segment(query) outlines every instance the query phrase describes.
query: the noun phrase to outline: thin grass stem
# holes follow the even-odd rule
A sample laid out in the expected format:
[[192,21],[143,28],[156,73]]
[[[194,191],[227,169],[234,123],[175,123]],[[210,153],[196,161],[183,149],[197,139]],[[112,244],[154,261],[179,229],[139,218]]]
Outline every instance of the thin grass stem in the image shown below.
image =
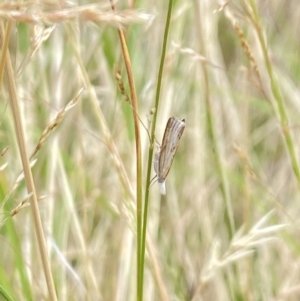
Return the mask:
[[149,202],[149,190],[151,178],[151,174],[153,157],[153,147],[155,140],[155,131],[158,111],[159,105],[161,88],[162,84],[162,79],[165,60],[166,54],[167,44],[173,5],[173,0],[169,1],[167,16],[164,33],[162,51],[159,68],[157,86],[155,100],[155,108],[153,116],[152,124],[151,129],[151,139],[150,143],[148,160],[147,169],[146,186],[144,208],[143,215],[142,240],[141,253],[140,264],[141,268],[140,273],[141,277],[141,281],[140,283],[141,287],[139,288],[141,297],[143,294],[145,255],[146,240],[147,226],[148,210]]
[[253,12],[252,14],[249,13],[250,16],[257,33],[260,44],[262,50],[266,68],[270,79],[272,93],[277,104],[278,113],[282,132],[287,148],[293,170],[299,186],[300,186],[300,169],[296,154],[295,145],[290,131],[287,111],[285,105],[285,104],[279,89],[278,82],[275,76],[269,56],[267,47],[260,23],[258,12],[255,2],[253,0],[249,0],[250,5]]
[[[5,68],[5,72],[7,80],[7,85],[13,116],[17,138],[19,149],[23,167],[28,193],[32,194],[30,201],[32,212],[33,220],[37,238],[40,253],[45,276],[48,289],[49,295],[50,300],[55,301],[57,300],[56,292],[52,275],[50,262],[48,257],[45,238],[41,219],[38,206],[38,200],[32,174],[28,157],[23,125],[20,110],[19,108],[17,94],[10,57],[9,53],[7,51],[6,57]],[[3,47],[4,37],[3,31],[4,33],[3,23],[1,23],[0,34],[0,43]]]

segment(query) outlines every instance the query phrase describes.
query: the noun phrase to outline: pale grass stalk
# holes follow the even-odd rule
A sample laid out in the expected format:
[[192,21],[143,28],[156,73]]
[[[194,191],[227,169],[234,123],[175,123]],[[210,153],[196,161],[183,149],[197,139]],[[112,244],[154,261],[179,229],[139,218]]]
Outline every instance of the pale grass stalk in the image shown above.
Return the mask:
[[244,168],[247,174],[255,181],[265,189],[273,201],[275,205],[280,211],[284,213],[289,220],[290,220],[292,224],[294,222],[293,218],[281,203],[274,192],[265,182],[262,176],[258,175],[254,170],[251,163],[250,163],[249,159],[246,154],[239,146],[235,145],[233,147],[236,152],[240,158],[244,165]]
[[[217,112],[217,108],[221,106],[221,103],[218,106],[213,104],[212,100],[214,96],[210,88],[210,81],[217,82],[224,93],[222,93],[222,106],[224,102],[229,115],[231,116],[232,123],[234,122],[239,123],[238,117],[230,102],[232,102],[231,97],[228,93],[229,89],[225,76],[222,76],[222,80],[218,77],[221,75],[214,70],[209,71],[207,63],[202,63],[201,65],[204,79],[204,99],[206,106],[206,110],[209,136],[211,136],[215,159],[216,168],[220,181],[220,188],[225,205],[225,221],[229,238],[233,237],[235,227],[233,215],[233,209],[231,201],[229,181],[225,169],[224,163],[225,159],[224,150],[224,141],[222,138],[220,122],[219,118],[216,117]],[[199,41],[200,53],[209,60],[212,56],[217,65],[222,65],[215,60],[219,58],[216,45],[211,45],[209,50],[206,46],[207,45],[206,41],[210,40],[215,41],[216,39],[211,37],[215,34],[212,27],[209,23],[212,20],[208,18],[211,7],[211,1],[205,1],[201,4],[197,3],[197,20],[202,20],[203,24],[207,24],[206,28],[199,21],[198,25],[199,31]],[[202,11],[201,18],[198,14]]]
[[[3,157],[6,153],[9,147],[8,146],[6,147],[2,150],[0,154],[0,158]],[[0,171],[6,170],[4,169],[7,167],[8,163],[7,162],[1,165],[0,166]]]
[[0,165],[0,171],[4,171],[8,165],[8,163],[3,163],[5,164]]
[[31,40],[31,47],[32,45],[31,53],[29,57],[29,60],[33,60],[32,59],[36,54],[41,47],[44,42],[48,40],[52,33],[55,28],[55,26],[47,27],[46,28],[40,24],[36,24],[33,28],[33,36]]
[[[139,118],[138,102],[132,68],[131,61],[124,33],[121,27],[118,27],[118,33],[121,45],[122,53],[126,69],[127,76],[129,84],[130,92],[130,98],[131,104],[133,108],[133,115],[135,135],[136,157],[136,205],[137,227],[137,248],[136,252],[137,268],[137,300],[143,300],[142,291],[140,291],[140,280],[143,277],[140,275],[141,269],[141,256],[142,234],[142,159],[141,140]],[[110,0],[112,10],[115,14],[115,7],[114,3]]]
[[128,300],[134,300],[135,293],[129,289],[132,287],[132,277],[129,276],[132,271],[132,267],[135,263],[133,262],[133,258],[132,254],[134,254],[134,242],[136,237],[135,233],[130,227],[126,229],[125,228],[125,232],[122,238],[122,242],[120,244],[120,248],[121,250],[119,260],[119,266],[117,275],[115,295],[114,301],[122,301],[125,299],[124,296],[128,296]]
[[41,47],[45,41],[47,41],[53,32],[53,31],[56,27],[55,25],[48,27],[47,27],[43,24],[39,23],[33,25],[31,43],[31,50],[30,52],[22,62],[19,67],[17,73],[17,77],[19,77],[23,70],[25,70],[24,66],[26,66],[29,62],[33,60],[33,59],[36,55],[41,49]]
[[151,260],[153,275],[155,282],[157,286],[159,296],[161,301],[168,301],[170,300],[165,283],[163,275],[161,270],[160,263],[158,262],[156,253],[155,248],[152,241],[150,237],[147,237],[147,250],[149,253],[149,257]]
[[248,16],[252,23],[256,31],[256,32],[262,52],[266,70],[269,77],[271,90],[277,106],[276,113],[280,122],[281,129],[288,152],[292,167],[293,171],[299,186],[300,186],[300,168],[296,153],[296,146],[294,140],[290,131],[289,119],[285,102],[281,94],[278,80],[277,79],[270,59],[269,54],[267,43],[264,36],[263,29],[260,22],[260,18],[258,13],[258,9],[255,1],[251,0],[243,0]]
[[[10,57],[11,56],[7,53],[5,68],[5,72],[7,79],[7,86],[12,110],[18,144],[23,166],[24,172],[28,193],[32,195],[31,199],[31,203],[32,215],[37,238],[38,244],[43,266],[44,271],[48,288],[49,296],[50,300],[56,301],[57,299],[49,258],[47,252],[46,245],[41,219],[39,212],[38,204],[38,200],[29,161],[28,158],[24,132],[18,101],[16,89]],[[1,23],[0,34],[0,38],[1,46],[3,46],[3,31],[4,33],[3,23]]]
[[175,50],[179,51],[182,54],[189,56],[192,60],[196,62],[198,61],[219,69],[224,69],[215,63],[213,61],[209,61],[206,57],[198,53],[193,49],[191,48],[183,47],[179,44],[173,41],[172,44]]
[[[86,287],[82,281],[82,280],[76,271],[69,262],[66,258],[59,247],[53,239],[50,239],[51,245],[55,255],[57,253],[57,257],[61,265],[62,268],[63,266],[64,275],[66,274],[73,280],[74,284],[73,287],[75,288],[72,290],[76,291],[76,295],[79,301],[80,300],[84,300],[88,299],[88,294],[86,288]],[[67,298],[67,295],[64,297]]]
[[241,46],[251,65],[251,70],[253,70],[254,75],[251,79],[253,84],[261,93],[269,103],[273,106],[273,105],[269,98],[265,88],[264,83],[262,79],[257,61],[254,54],[253,53],[251,46],[245,36],[243,31],[234,16],[229,9],[226,9],[226,15],[229,20],[230,20],[233,27],[236,31],[238,35]]
[[[28,194],[30,195],[25,196],[21,202],[13,209],[10,212],[10,216],[12,217],[20,212],[20,210],[24,209],[28,204],[30,200],[30,198],[32,195],[33,194]],[[48,196],[43,195],[43,196],[38,197],[38,200],[39,202],[45,199]],[[5,220],[3,223],[4,224]]]
[[[139,121],[142,125],[146,131],[147,134],[150,142],[151,139],[148,128],[149,128],[149,126],[147,127],[142,120],[139,115],[138,112],[135,111],[135,107],[132,105],[129,97],[125,89],[121,74],[121,72],[119,68],[116,68],[115,73],[115,77],[121,94],[124,98],[124,99],[131,107],[134,113],[135,114],[136,114]],[[147,120],[149,121],[149,124],[151,124],[151,121]]]
[[243,226],[236,232],[227,250],[220,256],[220,242],[216,239],[210,253],[211,255],[206,265],[202,271],[199,283],[192,299],[195,300],[199,297],[209,282],[212,281],[214,276],[220,268],[223,268],[229,265],[253,254],[255,247],[265,246],[269,242],[278,238],[274,235],[287,226],[283,224],[263,227],[270,219],[274,212],[271,211],[260,219],[250,230],[248,233],[244,233],[245,226]]
[[162,46],[157,79],[155,97],[154,112],[151,127],[151,138],[148,157],[147,171],[146,182],[146,188],[144,200],[142,226],[142,240],[140,252],[140,275],[141,279],[138,279],[138,286],[139,284],[137,300],[139,301],[143,301],[144,283],[145,256],[146,249],[147,239],[147,223],[148,217],[150,185],[151,181],[150,180],[152,167],[153,155],[153,148],[155,140],[155,132],[161,93],[163,74],[165,64],[167,49],[167,42],[168,42],[171,19],[173,8],[173,0],[168,0],[168,8],[164,27],[163,36],[163,42]]
[[142,185],[143,181],[142,174],[142,158],[141,141],[140,130],[139,117],[138,104],[135,85],[133,75],[131,63],[129,54],[124,34],[121,28],[118,28],[118,31],[121,44],[122,51],[127,73],[129,83],[131,99],[131,104],[133,108],[133,115],[135,135],[136,157],[136,203],[137,225],[137,248],[136,252],[137,264],[137,300],[143,300],[142,294],[139,293],[139,282],[141,278],[140,273],[141,269],[140,268],[141,260],[140,262],[142,231],[142,193]]
[[26,9],[22,10],[0,9],[0,18],[16,22],[33,23],[39,23],[50,24],[61,23],[71,21],[87,22],[90,21],[117,27],[137,23],[143,23],[153,19],[152,15],[129,9],[121,11],[106,11],[97,5],[92,5],[87,5],[79,6],[71,8],[63,8],[50,11],[44,10],[46,11],[29,10],[27,5]]
[[31,155],[30,158],[30,162],[33,158],[41,148],[45,142],[49,137],[51,133],[62,121],[67,111],[71,109],[76,105],[83,90],[83,88],[81,88],[78,92],[76,96],[61,110],[57,113],[56,117],[51,122],[43,132],[39,140],[35,149]]
[[31,196],[32,198],[32,193],[29,194],[23,198],[23,199],[19,204],[19,205],[14,208],[14,209],[10,211],[10,216],[12,217],[18,213],[23,207],[24,209],[25,204],[27,205],[30,200]]
[[[84,82],[88,92],[92,110],[91,110],[96,116],[96,120],[99,127],[103,135],[104,142],[111,156],[110,157],[115,168],[119,176],[119,179],[124,190],[126,195],[129,197],[130,201],[126,206],[129,210],[129,212],[133,213],[132,211],[136,212],[135,201],[136,203],[136,198],[125,168],[122,161],[116,146],[115,145],[101,109],[97,102],[97,98],[95,90],[91,83],[80,55],[77,47],[74,41],[73,46],[74,52],[81,70]],[[124,215],[129,218],[127,219],[133,230],[136,227],[131,223],[135,220],[130,218],[131,215],[131,214]],[[72,41],[76,40],[70,30],[69,34]],[[96,284],[96,279],[92,278],[94,284]],[[91,266],[90,269],[94,269],[94,266]]]
[[[80,89],[76,96],[62,109],[59,111],[54,119],[47,127],[43,132],[33,152],[30,157],[30,168],[32,168],[36,162],[37,161],[32,159],[42,147],[43,145],[49,137],[52,132],[62,121],[67,111],[71,109],[77,104],[79,97],[84,89]],[[17,179],[14,183],[9,192],[2,203],[1,207],[3,208],[9,198],[12,194],[17,188],[24,178],[24,173],[21,173]],[[12,216],[18,213],[21,208],[25,205],[28,199],[29,198],[24,198],[19,205],[18,205],[12,210],[11,211],[10,215]],[[1,152],[4,154],[8,148],[6,148]],[[41,200],[41,197],[39,197],[39,200]]]
[[[3,209],[5,205],[13,193],[18,187],[23,180],[24,178],[24,172],[21,172],[19,176],[17,178],[7,194],[6,195],[1,205],[1,209]],[[35,164],[38,161],[35,159],[30,162],[30,168],[32,168]]]
[[56,163],[57,161],[57,172],[54,176],[59,177],[65,202],[65,211],[64,218],[61,225],[61,231],[65,232],[66,239],[63,241],[63,245],[67,243],[68,232],[70,228],[74,235],[77,239],[82,255],[84,264],[84,268],[86,271],[87,284],[92,293],[97,295],[97,299],[101,299],[101,293],[97,282],[97,278],[92,259],[89,253],[90,251],[88,247],[78,213],[74,202],[74,198],[72,186],[69,181],[68,175],[67,175],[64,167],[64,163],[60,153],[58,153]]
[[[12,26],[12,22],[7,22],[7,24],[3,39],[1,56],[0,59],[0,88],[4,87],[3,86],[2,84],[3,82],[3,77],[5,70],[5,64],[9,48],[9,42],[11,31]],[[2,31],[3,33],[3,30]]]
[[8,218],[11,217],[12,217],[17,214],[18,214],[20,210],[24,208],[24,207],[29,204],[28,203],[30,200],[30,196],[31,198],[32,194],[28,194],[28,195],[24,197],[21,201],[14,209],[10,211],[9,216],[10,217],[3,218],[0,223],[0,226],[3,226]]
[[70,30],[69,33],[70,37],[73,44],[74,52],[81,70],[85,86],[86,86],[89,94],[89,98],[91,103],[92,111],[96,116],[96,120],[101,131],[103,135],[104,142],[111,156],[112,161],[114,165],[119,176],[120,181],[125,192],[130,198],[131,202],[135,203],[137,199],[141,199],[141,183],[142,179],[141,170],[141,158],[139,158],[141,154],[139,133],[139,129],[138,120],[136,112],[138,112],[137,107],[134,103],[135,102],[134,97],[135,92],[131,92],[131,102],[135,109],[134,118],[138,122],[135,122],[136,137],[137,149],[137,168],[140,169],[137,173],[137,189],[138,189],[136,197],[134,193],[130,182],[116,146],[113,141],[110,131],[106,123],[105,118],[100,107],[97,102],[97,98],[95,90],[91,83],[80,55],[78,47],[75,43],[75,39]]
[[3,157],[6,153],[9,148],[9,146],[5,147],[0,153],[0,157]]
[[[214,14],[217,4],[208,0],[198,0],[190,4],[175,2],[170,32],[172,39],[178,43],[173,47],[169,44],[163,76],[163,95],[159,110],[160,119],[169,118],[168,112],[186,118],[187,122],[183,144],[173,169],[166,198],[160,199],[155,188],[150,188],[148,236],[153,241],[153,257],[147,238],[145,263],[144,298],[150,301],[166,298],[177,300],[210,301],[249,300],[274,301],[299,299],[298,277],[299,273],[298,242],[299,189],[290,166],[290,159],[281,134],[279,118],[266,99],[276,108],[256,33],[240,1],[227,1],[224,6],[238,8],[235,28],[225,14]],[[49,126],[62,106],[54,102],[67,99],[83,85],[78,63],[80,59],[92,85],[100,108],[120,157],[110,151],[102,129],[97,123],[91,99],[86,94],[83,99],[50,135],[36,156],[39,164],[32,169],[39,192],[47,195],[47,200],[39,203],[47,236],[47,247],[51,252],[59,300],[135,300],[136,205],[122,183],[118,164],[123,165],[135,198],[135,157],[133,130],[123,125],[132,115],[131,108],[115,97],[114,65],[120,66],[125,83],[120,47],[113,28],[87,22],[55,23],[55,29],[46,43],[39,44],[44,37],[38,33],[40,24],[19,24],[16,28],[20,43],[10,45],[13,53],[16,49],[16,67],[27,59],[18,77],[18,87],[23,96],[22,101],[31,154],[40,136],[35,135]],[[286,101],[290,129],[297,147],[299,105],[297,37],[298,4],[293,0],[285,3],[271,0],[267,6],[257,1],[263,31],[268,44],[271,63]],[[12,220],[9,215],[1,229],[5,231],[1,243],[2,267],[17,280],[6,284],[5,274],[1,279],[1,287],[8,292],[12,291],[16,300],[29,300],[27,290],[38,300],[46,294],[40,261],[32,261],[36,256],[34,236],[30,228],[27,201],[16,208],[17,215]],[[150,11],[155,9],[159,12],[157,20],[148,27],[135,26],[128,31],[128,47],[133,50],[133,71],[137,78],[137,93],[140,97],[140,112],[150,111],[154,92],[166,3],[141,1],[132,3]],[[10,110],[1,109],[1,150],[8,144],[10,148],[0,163],[10,162],[7,168],[1,173],[0,184],[6,195],[18,173],[18,159],[15,150]],[[220,173],[216,167],[215,143],[209,131],[205,98],[209,95],[213,121],[217,131],[216,140],[220,146],[220,156],[230,193],[229,199],[233,206],[234,222],[240,230],[234,230],[230,240],[228,228],[224,221],[225,198],[220,186]],[[20,11],[27,7],[40,11],[57,9],[47,1],[34,1],[20,3]],[[80,58],[76,61],[70,40],[65,32],[73,25],[76,45]],[[28,193],[20,184],[11,199],[16,206]],[[275,207],[277,212],[261,225],[259,219]],[[287,94],[287,81],[293,87],[295,94]],[[20,287],[23,269],[28,280]],[[0,10],[5,5],[18,5],[12,1],[0,4]],[[279,229],[286,221],[291,223],[292,227]],[[3,91],[2,96],[4,106],[8,95]],[[51,113],[48,102],[58,110]],[[262,81],[258,80],[255,63]],[[13,265],[23,259],[23,265]],[[7,202],[5,208],[13,209]],[[42,279],[38,283],[30,279]]]
[[104,142],[108,150],[111,155],[111,159],[114,166],[119,176],[120,181],[122,186],[126,193],[134,203],[136,199],[129,179],[127,173],[120,156],[111,134],[100,106],[99,106],[97,97],[96,92],[94,87],[91,83],[80,54],[79,45],[76,45],[75,40],[76,40],[71,30],[69,30],[69,35],[73,45],[74,53],[80,68],[82,75],[84,84],[86,88],[88,93],[91,106],[91,112],[95,113],[97,123],[103,135]]

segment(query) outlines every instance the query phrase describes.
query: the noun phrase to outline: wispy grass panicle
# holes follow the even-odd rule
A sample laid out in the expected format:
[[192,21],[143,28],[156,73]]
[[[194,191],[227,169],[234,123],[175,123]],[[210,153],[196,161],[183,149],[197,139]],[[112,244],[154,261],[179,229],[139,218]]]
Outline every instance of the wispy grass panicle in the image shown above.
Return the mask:
[[[1,102],[0,109],[0,296],[7,300],[134,300],[213,300],[218,301],[241,300],[299,300],[300,251],[298,226],[300,190],[299,155],[300,74],[299,70],[299,0],[269,1],[238,0],[222,2],[204,1],[105,1],[93,4],[86,0],[79,3],[30,0],[21,2],[6,1],[0,3],[2,22],[0,61]],[[154,174],[153,159],[157,141],[163,141],[162,135],[166,122],[173,115],[185,120],[186,127],[168,179],[167,195],[161,197],[156,185],[148,187]],[[37,244],[45,240],[45,253]],[[77,92],[85,87],[79,102]],[[45,268],[46,252],[51,255]]]

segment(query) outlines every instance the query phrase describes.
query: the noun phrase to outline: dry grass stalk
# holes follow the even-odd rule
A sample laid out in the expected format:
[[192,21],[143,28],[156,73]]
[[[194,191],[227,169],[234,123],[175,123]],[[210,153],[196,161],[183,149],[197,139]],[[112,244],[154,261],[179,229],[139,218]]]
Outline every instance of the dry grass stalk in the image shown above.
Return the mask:
[[[121,94],[124,98],[127,103],[129,103],[134,113],[136,114],[136,113],[133,106],[132,105],[129,97],[125,89],[121,74],[121,72],[119,68],[116,68],[115,73],[115,78],[117,82],[118,86],[119,89]],[[140,122],[145,129],[147,133],[150,142],[149,126],[147,127],[143,122],[139,115],[137,113],[137,116]]]
[[[32,195],[33,194],[28,194],[14,209],[10,211],[10,216],[12,217],[17,214],[18,214],[20,210],[24,209],[26,205],[31,205],[27,203],[29,202],[29,200]],[[40,201],[46,198],[46,196],[40,196],[42,197],[38,197],[38,201]]]
[[75,21],[86,22],[88,21],[97,22],[118,27],[134,23],[146,22],[152,19],[154,17],[149,14],[139,12],[135,10],[126,10],[114,12],[102,10],[104,9],[96,5],[84,5],[84,6],[47,11],[35,11],[27,9],[23,11],[12,9],[0,9],[0,18],[17,22],[34,23],[42,23],[49,24],[60,23],[68,21]]
[[10,146],[5,147],[0,153],[0,157],[3,157],[6,153],[9,147]]
[[200,294],[203,294],[204,289],[207,287],[208,282],[212,280],[218,269],[223,268],[234,262],[251,255],[256,247],[262,246],[271,241],[278,238],[274,234],[286,227],[286,224],[281,224],[263,227],[270,219],[275,211],[272,210],[264,216],[252,227],[248,233],[245,233],[245,227],[243,226],[237,231],[228,248],[221,256],[220,253],[220,243],[216,240],[213,245],[210,258],[202,271],[200,281],[197,288],[194,293],[192,300],[197,300]]
[[[3,208],[8,200],[12,194],[17,188],[22,181],[23,181],[24,177],[24,172],[21,172],[19,176],[18,176],[16,180],[10,189],[8,193],[5,197],[1,205],[1,208]],[[35,159],[30,162],[30,167],[32,168],[35,164],[38,161]]]
[[[75,106],[78,101],[79,97],[84,89],[80,89],[76,96],[59,112],[55,118],[48,127],[44,130],[34,151],[30,157],[30,164],[31,168],[36,162],[36,160],[32,160],[33,158],[36,154],[41,148],[53,130],[63,119],[67,111],[68,111]],[[9,198],[12,194],[17,188],[24,178],[24,173],[22,172],[14,183],[9,192],[6,196],[2,204],[2,208],[5,205]],[[2,153],[7,150],[7,148],[2,151]]]
[[37,52],[41,46],[43,42],[44,42],[49,38],[55,27],[56,26],[53,26],[46,28],[43,26],[39,24],[36,24],[33,28],[33,36],[31,40],[32,50],[31,54],[30,55],[30,59],[32,59]]
[[[6,153],[9,147],[8,146],[6,147],[1,151],[0,156],[1,157],[3,157]],[[4,164],[0,166],[0,171],[2,171],[7,167],[8,163],[4,163]]]
[[[269,98],[266,92],[265,93],[265,88],[263,83],[261,77],[258,65],[256,60],[251,49],[251,47],[246,38],[239,24],[234,16],[234,12],[233,12],[228,8],[226,8],[226,14],[225,14],[230,21],[233,27],[236,31],[238,35],[240,43],[245,54],[249,61],[255,76],[251,78],[251,82],[252,80],[254,86],[258,89],[265,99],[269,101]],[[248,12],[248,15],[250,15],[250,18],[253,18],[250,12]]]
[[241,45],[245,53],[248,58],[253,69],[256,75],[260,83],[261,81],[261,77],[260,75],[258,66],[251,50],[251,48],[243,33],[242,29],[239,26],[237,22],[234,22],[233,27],[234,25],[234,29],[237,31],[240,41]]
[[50,135],[54,128],[58,126],[59,124],[63,119],[67,111],[68,111],[76,105],[81,94],[83,90],[83,88],[79,90],[79,91],[75,97],[60,111],[58,113],[53,121],[48,126],[43,132],[36,147],[30,158],[31,161],[32,159],[41,148],[47,139]]
[[10,216],[12,217],[18,213],[23,207],[24,209],[25,204],[27,204],[29,200],[32,195],[32,193],[31,193],[27,195],[14,209],[10,211]]
[[124,85],[121,74],[121,71],[119,67],[117,67],[115,71],[115,78],[117,82],[118,86],[119,89],[122,96],[124,96],[125,101],[129,103],[130,103],[130,99],[126,91],[125,90]]
[[183,47],[181,47],[181,45],[173,41],[172,44],[173,47],[181,53],[187,55],[188,55],[195,61],[199,61],[203,63],[205,63],[219,69],[223,69],[223,68],[214,63],[210,61],[204,56],[201,55],[191,48]]
[[[24,131],[19,104],[14,73],[9,53],[8,52],[5,64],[5,73],[7,81],[7,89],[12,112],[17,140],[26,182],[27,190],[29,194],[32,193],[32,197],[30,198],[33,221],[41,258],[42,264],[50,299],[56,301],[57,299],[55,287],[49,259],[46,244],[41,218],[39,211],[35,184],[33,180],[30,164],[28,157]],[[3,45],[4,41],[4,31],[3,26],[1,23],[0,38],[0,44]]]
[[0,87],[2,87],[3,77],[3,73],[4,75],[5,68],[4,68],[7,55],[8,51],[9,51],[8,47],[9,43],[9,39],[11,31],[12,26],[11,22],[7,22],[7,27],[6,25],[5,31],[3,43],[2,48],[2,54],[0,60]]
[[252,178],[254,180],[258,183],[266,190],[268,194],[274,202],[278,209],[286,215],[291,222],[292,223],[293,223],[293,219],[290,215],[277,199],[276,195],[270,188],[263,180],[260,176],[256,174],[252,167],[246,154],[241,148],[236,145],[234,145],[234,149],[235,151],[243,162],[245,166],[245,168],[247,172]]
[[258,177],[251,166],[249,162],[248,158],[246,154],[241,148],[236,145],[234,145],[234,149],[235,151],[243,162],[244,162],[246,169],[247,173],[255,180],[258,180]]

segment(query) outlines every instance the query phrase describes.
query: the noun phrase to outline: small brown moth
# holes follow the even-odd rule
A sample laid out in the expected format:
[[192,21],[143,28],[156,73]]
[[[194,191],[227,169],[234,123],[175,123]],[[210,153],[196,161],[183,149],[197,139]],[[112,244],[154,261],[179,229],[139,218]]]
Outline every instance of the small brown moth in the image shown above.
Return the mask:
[[160,188],[160,193],[165,195],[166,193],[165,180],[169,172],[177,149],[179,142],[185,128],[185,119],[181,119],[177,117],[171,117],[168,121],[165,130],[161,146],[159,151],[155,154],[154,161],[154,169],[156,173],[158,181]]

